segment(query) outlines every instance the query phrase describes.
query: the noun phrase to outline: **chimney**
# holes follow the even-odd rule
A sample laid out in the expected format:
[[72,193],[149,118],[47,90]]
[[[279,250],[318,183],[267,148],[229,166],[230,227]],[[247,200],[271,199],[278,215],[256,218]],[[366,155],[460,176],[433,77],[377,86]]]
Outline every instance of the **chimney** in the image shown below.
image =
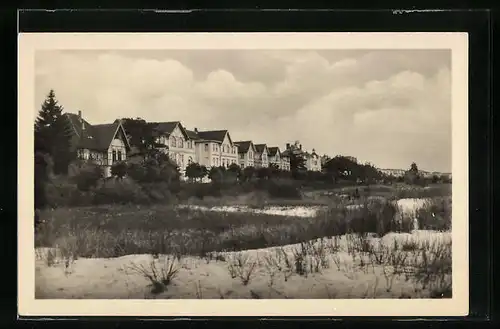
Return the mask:
[[302,150],[302,144],[299,144],[299,149]]
[[286,143],[286,148],[287,150],[290,149],[290,143]]
[[195,133],[198,133],[198,129],[195,127],[194,129]]
[[82,113],[79,109],[78,113],[78,117],[81,125],[81,129],[82,131],[85,130],[85,126],[82,118]]

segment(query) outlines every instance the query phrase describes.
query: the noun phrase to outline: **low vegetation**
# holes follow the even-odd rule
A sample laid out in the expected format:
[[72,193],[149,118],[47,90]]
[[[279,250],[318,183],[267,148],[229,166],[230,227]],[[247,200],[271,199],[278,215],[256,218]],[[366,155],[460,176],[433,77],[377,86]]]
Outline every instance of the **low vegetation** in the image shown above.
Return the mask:
[[[266,276],[267,288],[281,298],[298,298],[282,291],[285,284],[296,285],[303,279],[319,276],[325,273],[332,276],[342,273],[351,280],[358,275],[371,275],[377,279],[362,295],[367,298],[385,296],[451,298],[451,242],[433,242],[410,239],[401,240],[391,237],[397,233],[412,233],[417,219],[419,230],[451,231],[451,180],[446,177],[423,178],[414,162],[401,178],[382,175],[372,164],[358,164],[347,157],[338,156],[327,161],[322,172],[308,172],[300,158],[292,156],[290,173],[275,168],[241,168],[237,165],[210,169],[195,163],[189,165],[182,180],[180,170],[165,153],[154,148],[154,138],[135,138],[139,151],[125,162],[116,162],[111,169],[112,178],[105,178],[101,167],[92,162],[79,159],[70,149],[67,129],[61,122],[61,109],[51,92],[41,111],[35,127],[35,245],[37,251],[48,250],[43,258],[47,269],[63,263],[67,275],[71,274],[71,266],[81,258],[112,258],[144,254],[152,256],[147,263],[130,262],[126,269],[127,273],[141,277],[147,281],[153,296],[165,296],[186,273],[183,261],[196,259],[210,267],[215,263],[224,265],[225,280],[249,289],[247,298],[272,298],[255,288],[254,281]],[[316,214],[306,218],[295,215],[283,216],[255,212],[271,206],[294,207],[317,207]],[[404,198],[426,199],[422,207],[412,214],[400,210],[397,201]],[[211,211],[193,206],[213,207],[230,205],[251,208],[245,212]],[[331,298],[349,298],[345,291],[325,283],[324,291]],[[394,285],[406,281],[414,290],[403,293],[394,291]],[[198,280],[195,284],[197,298],[203,298],[210,294]],[[225,293],[219,292],[220,298],[227,297]],[[141,120],[137,129],[144,126]]]

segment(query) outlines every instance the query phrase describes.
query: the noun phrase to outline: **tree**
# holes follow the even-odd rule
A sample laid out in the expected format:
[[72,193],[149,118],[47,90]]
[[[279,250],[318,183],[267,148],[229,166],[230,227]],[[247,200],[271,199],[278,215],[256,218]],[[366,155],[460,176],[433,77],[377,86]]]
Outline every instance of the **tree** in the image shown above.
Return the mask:
[[211,181],[215,183],[219,183],[223,181],[224,177],[223,167],[213,167],[209,170],[208,175],[208,177]]
[[114,163],[111,168],[111,175],[118,178],[119,179],[123,179],[123,177],[125,177],[127,173],[127,165],[125,162],[121,161]]
[[228,168],[226,173],[227,173],[234,182],[241,178],[241,169],[239,165],[235,163],[232,163]]
[[189,164],[188,165],[185,170],[185,176],[191,181],[196,181],[200,176],[201,170],[201,166],[197,163],[193,162]]
[[49,180],[49,162],[50,160],[48,155],[41,152],[35,152],[35,158],[34,156],[35,163],[34,186],[34,197],[35,209],[41,209],[45,207],[47,203],[47,198],[46,194],[45,187]]
[[334,183],[337,183],[339,179],[343,178],[344,179],[353,180],[353,171],[355,171],[355,164],[346,157],[342,156],[337,156],[327,161],[324,165],[324,169],[331,178]]
[[199,179],[202,180],[203,180],[203,178],[207,176],[209,171],[205,165],[201,165],[200,168]]
[[103,178],[104,174],[102,168],[98,165],[90,161],[76,161],[77,167],[78,165],[78,170],[73,177],[72,177],[76,184],[78,189],[81,191],[88,191],[92,188],[95,188],[98,184],[99,180]]
[[127,133],[127,139],[129,140],[129,144],[135,149],[138,154],[143,156],[145,159],[152,156],[156,156],[159,150],[164,149],[168,149],[168,146],[163,144],[157,143],[156,140],[158,134],[153,123],[147,123],[143,118],[123,118],[122,123],[124,128]]
[[417,164],[414,162],[410,165],[410,169],[405,172],[404,179],[406,183],[411,184],[419,184],[421,180],[421,176],[419,172]]
[[248,166],[243,169],[242,176],[244,181],[250,181],[254,175],[255,173],[255,168],[252,166]]
[[266,167],[261,167],[256,170],[257,177],[262,180],[267,179],[269,179],[271,175],[271,171],[270,168]]
[[269,177],[274,178],[280,178],[281,174],[281,170],[277,164],[273,163],[269,165]]
[[53,90],[50,91],[42,105],[35,123],[35,152],[42,152],[50,155],[54,163],[54,174],[67,174],[70,162],[76,158],[76,154],[72,150],[71,144],[72,132],[69,120],[62,114],[63,107],[59,105]]
[[417,164],[414,162],[413,162],[410,167],[409,171],[413,173],[418,174],[419,172]]
[[290,170],[293,178],[297,179],[301,178],[306,171],[307,171],[304,158],[302,155],[295,152],[290,152]]

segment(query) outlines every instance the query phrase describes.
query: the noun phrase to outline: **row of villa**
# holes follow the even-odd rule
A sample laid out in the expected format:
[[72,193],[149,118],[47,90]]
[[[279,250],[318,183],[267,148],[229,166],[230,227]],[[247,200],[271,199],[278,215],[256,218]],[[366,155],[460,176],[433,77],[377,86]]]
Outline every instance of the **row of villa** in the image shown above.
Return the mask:
[[[267,167],[274,165],[283,170],[290,171],[290,157],[291,153],[302,156],[305,160],[306,168],[311,171],[321,171],[321,160],[314,149],[310,152],[304,151],[300,143],[287,144],[283,152],[278,146],[269,146],[265,143],[257,144],[250,140],[244,141],[233,141],[228,130],[200,131],[196,128],[188,130],[178,121],[170,122],[152,122],[158,144],[166,146],[163,150],[169,154],[170,158],[176,162],[182,174],[190,163],[197,163],[208,168],[221,166],[228,167],[232,164],[237,164],[241,167]],[[110,168],[116,161],[123,161],[132,153],[125,129],[120,120],[116,120],[111,124],[104,124],[92,125],[82,118],[81,110],[77,114],[69,113],[65,114],[71,124],[73,133],[72,146],[81,159],[90,159],[105,167],[106,176],[110,176]]]

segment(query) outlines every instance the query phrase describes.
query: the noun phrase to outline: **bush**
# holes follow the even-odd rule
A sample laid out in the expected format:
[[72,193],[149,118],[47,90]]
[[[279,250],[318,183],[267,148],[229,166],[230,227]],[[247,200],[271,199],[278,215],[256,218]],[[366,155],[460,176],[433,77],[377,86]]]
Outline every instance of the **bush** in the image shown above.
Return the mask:
[[268,181],[266,185],[266,190],[269,194],[270,197],[277,198],[296,199],[300,199],[302,196],[300,191],[297,187],[292,184],[273,181]]
[[55,208],[69,206],[74,206],[79,205],[79,197],[81,194],[76,184],[73,183],[62,177],[56,177],[49,180],[45,186],[46,205],[52,208]]
[[452,223],[452,209],[451,198],[433,198],[425,203],[424,207],[417,210],[417,217],[419,221],[419,225],[421,229],[444,231],[450,230]]
[[143,191],[140,185],[129,179],[118,180],[112,179],[108,179],[104,184],[95,190],[94,200],[94,204],[125,204],[129,203],[146,204],[150,201],[147,195]]
[[127,172],[127,165],[125,162],[121,161],[114,163],[111,168],[111,175],[114,177],[120,178],[121,179],[126,176]]
[[174,198],[171,192],[171,186],[163,182],[158,183],[150,183],[142,185],[142,189],[147,197],[152,202],[164,203],[168,203],[173,202]]
[[69,177],[73,180],[80,191],[88,191],[93,188],[97,186],[100,179],[104,178],[104,173],[102,167],[93,163],[89,161],[78,161],[71,164],[69,170]]

